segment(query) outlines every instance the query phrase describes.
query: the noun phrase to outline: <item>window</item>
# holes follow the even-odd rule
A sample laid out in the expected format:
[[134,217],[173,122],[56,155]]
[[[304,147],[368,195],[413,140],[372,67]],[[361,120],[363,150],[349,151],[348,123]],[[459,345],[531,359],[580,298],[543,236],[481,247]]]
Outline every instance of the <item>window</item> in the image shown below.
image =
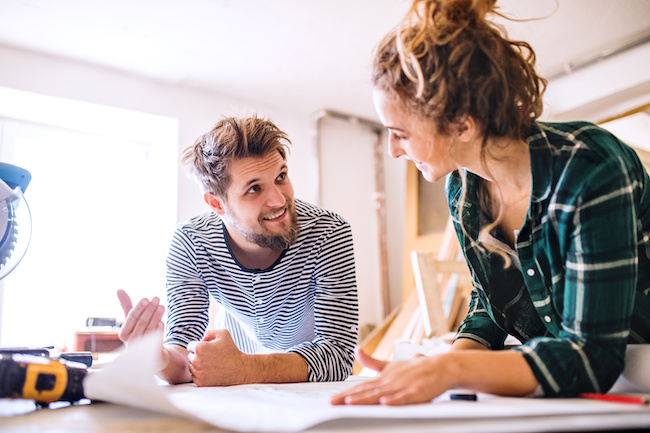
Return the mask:
[[58,350],[70,345],[75,331],[83,329],[87,317],[124,317],[115,293],[120,288],[130,293],[135,302],[142,297],[165,296],[165,257],[176,219],[177,171],[177,120],[114,108],[31,94],[0,88],[0,160],[27,169],[33,178],[25,193],[32,217],[31,243],[21,263],[0,282],[0,346],[54,346]]

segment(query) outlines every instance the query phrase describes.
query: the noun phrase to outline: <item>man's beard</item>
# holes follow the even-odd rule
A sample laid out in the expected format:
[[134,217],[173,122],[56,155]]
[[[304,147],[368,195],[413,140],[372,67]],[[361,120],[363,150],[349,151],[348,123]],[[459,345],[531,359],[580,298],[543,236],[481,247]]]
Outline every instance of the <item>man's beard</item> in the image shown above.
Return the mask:
[[287,199],[287,212],[290,219],[290,226],[283,234],[271,234],[267,232],[264,225],[265,221],[262,216],[257,219],[264,232],[260,233],[248,232],[236,223],[235,228],[244,236],[246,240],[259,246],[275,250],[284,250],[296,242],[300,233],[300,227],[296,212],[294,200]]

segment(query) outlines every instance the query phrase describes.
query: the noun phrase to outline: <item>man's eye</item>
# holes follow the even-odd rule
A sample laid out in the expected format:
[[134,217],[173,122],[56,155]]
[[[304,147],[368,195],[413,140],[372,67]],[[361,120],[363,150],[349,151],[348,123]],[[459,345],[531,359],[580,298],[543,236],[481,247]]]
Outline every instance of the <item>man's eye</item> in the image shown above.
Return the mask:
[[260,190],[260,189],[258,185],[255,185],[251,187],[247,190],[247,193],[254,193]]
[[278,175],[277,179],[278,181],[282,181],[286,179],[287,177],[287,173],[282,173]]

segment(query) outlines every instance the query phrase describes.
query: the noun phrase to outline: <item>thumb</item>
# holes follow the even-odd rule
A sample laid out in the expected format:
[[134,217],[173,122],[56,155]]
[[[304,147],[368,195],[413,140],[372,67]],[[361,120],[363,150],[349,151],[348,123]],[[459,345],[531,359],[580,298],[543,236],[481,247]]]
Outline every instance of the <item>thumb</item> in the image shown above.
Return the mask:
[[363,366],[369,368],[378,372],[382,371],[388,363],[387,361],[383,361],[372,357],[360,348],[356,348],[356,354],[358,362]]
[[227,329],[212,329],[207,331],[201,341],[204,342],[208,342],[218,340],[232,340],[230,333]]
[[203,342],[207,342],[216,340],[220,338],[221,336],[220,330],[216,329],[212,329],[207,331],[201,341]]

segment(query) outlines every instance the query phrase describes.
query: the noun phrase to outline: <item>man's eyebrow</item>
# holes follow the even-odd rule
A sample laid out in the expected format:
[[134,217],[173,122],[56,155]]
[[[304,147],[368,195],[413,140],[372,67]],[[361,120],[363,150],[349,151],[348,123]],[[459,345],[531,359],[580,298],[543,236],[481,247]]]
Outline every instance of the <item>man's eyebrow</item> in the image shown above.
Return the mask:
[[[260,178],[255,178],[248,180],[246,183],[242,184],[242,189],[247,189],[252,185],[259,182],[260,180]],[[288,165],[285,163],[284,162],[280,168],[279,172],[281,172],[288,169]]]
[[247,189],[252,185],[258,182],[259,182],[260,179],[259,178],[255,178],[250,180],[249,181],[242,185],[242,189]]

